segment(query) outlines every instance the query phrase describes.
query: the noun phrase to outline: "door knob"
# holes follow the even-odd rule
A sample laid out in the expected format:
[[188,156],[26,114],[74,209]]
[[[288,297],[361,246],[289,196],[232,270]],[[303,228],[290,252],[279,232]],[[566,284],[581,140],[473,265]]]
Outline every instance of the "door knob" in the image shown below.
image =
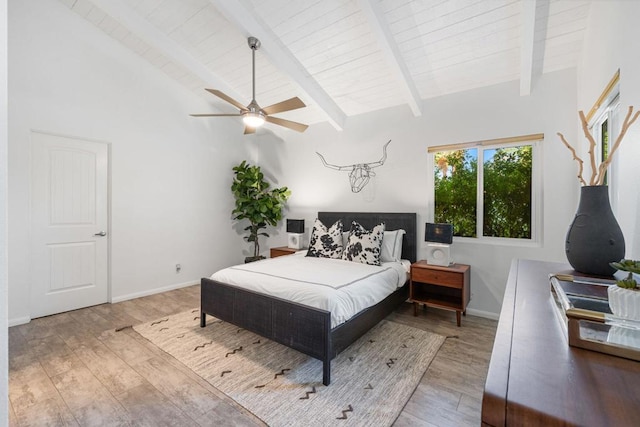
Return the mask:
[[107,233],[105,231],[101,231],[99,232],[94,234],[94,236],[102,236],[102,237],[106,236]]

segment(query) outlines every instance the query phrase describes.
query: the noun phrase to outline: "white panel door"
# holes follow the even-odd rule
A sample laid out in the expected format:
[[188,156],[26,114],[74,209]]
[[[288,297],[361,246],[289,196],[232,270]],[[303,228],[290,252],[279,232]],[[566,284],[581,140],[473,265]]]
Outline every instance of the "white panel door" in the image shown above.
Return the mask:
[[108,295],[108,148],[106,144],[36,132],[32,132],[31,211],[31,225],[30,266],[31,270],[30,313],[32,318],[48,315],[107,302]]

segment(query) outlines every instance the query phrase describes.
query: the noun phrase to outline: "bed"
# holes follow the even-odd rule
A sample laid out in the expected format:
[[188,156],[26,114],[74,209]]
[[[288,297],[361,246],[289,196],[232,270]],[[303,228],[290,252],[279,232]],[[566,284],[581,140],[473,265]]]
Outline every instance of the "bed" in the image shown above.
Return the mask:
[[[323,384],[329,386],[331,379],[331,360],[390,313],[408,297],[408,287],[406,283],[377,304],[363,310],[346,321],[332,328],[331,312],[284,299],[245,289],[208,278],[201,278],[201,314],[200,327],[206,327],[206,316],[210,315],[287,346],[322,361],[323,365]],[[347,230],[352,221],[357,221],[366,228],[370,229],[380,222],[384,222],[387,230],[405,229],[406,233],[403,240],[402,251],[402,258],[412,262],[416,262],[416,213],[364,213],[342,212],[319,212],[318,217],[323,223],[329,225],[341,218]]]

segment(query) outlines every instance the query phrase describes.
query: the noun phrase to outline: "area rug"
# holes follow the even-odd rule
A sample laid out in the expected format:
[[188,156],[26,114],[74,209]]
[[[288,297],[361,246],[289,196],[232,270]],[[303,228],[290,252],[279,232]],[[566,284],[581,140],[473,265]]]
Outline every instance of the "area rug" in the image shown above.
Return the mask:
[[221,320],[209,317],[205,328],[199,327],[199,308],[133,327],[138,333],[169,354],[271,426],[389,426],[395,421],[444,341],[442,336],[384,320],[332,360],[331,385],[322,385],[322,362]]

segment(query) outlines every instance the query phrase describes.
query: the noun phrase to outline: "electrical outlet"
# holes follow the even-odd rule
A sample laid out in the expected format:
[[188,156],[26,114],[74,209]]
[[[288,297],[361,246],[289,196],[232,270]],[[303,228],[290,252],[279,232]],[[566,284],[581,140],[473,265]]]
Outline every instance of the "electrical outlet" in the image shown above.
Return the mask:
[[181,268],[181,263],[180,265],[179,263],[175,265],[176,273],[180,273],[182,266]]

